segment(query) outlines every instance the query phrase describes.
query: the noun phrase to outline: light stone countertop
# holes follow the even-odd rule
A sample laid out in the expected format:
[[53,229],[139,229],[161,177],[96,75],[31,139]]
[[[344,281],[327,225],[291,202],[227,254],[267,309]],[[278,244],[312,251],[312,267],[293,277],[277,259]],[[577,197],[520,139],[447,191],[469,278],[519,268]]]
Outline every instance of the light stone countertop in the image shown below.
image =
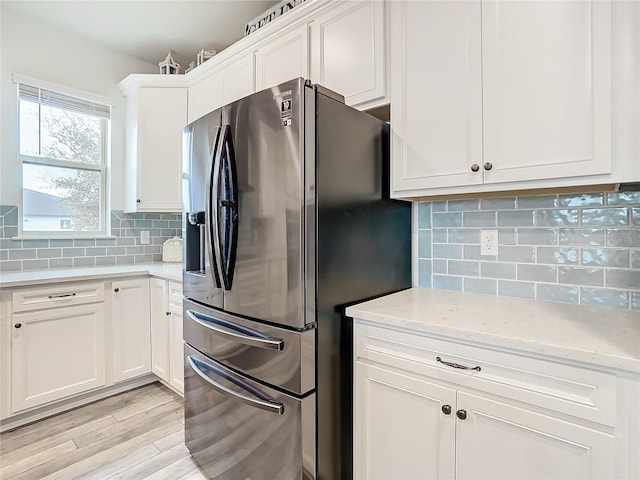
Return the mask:
[[182,263],[154,263],[130,265],[105,266],[84,268],[40,270],[5,273],[0,273],[0,288],[7,288],[75,281],[93,280],[117,277],[148,275],[182,283]]
[[413,288],[349,307],[346,311],[347,315],[385,326],[421,334],[441,336],[536,354],[640,373],[640,311],[603,308],[456,292],[423,288]]

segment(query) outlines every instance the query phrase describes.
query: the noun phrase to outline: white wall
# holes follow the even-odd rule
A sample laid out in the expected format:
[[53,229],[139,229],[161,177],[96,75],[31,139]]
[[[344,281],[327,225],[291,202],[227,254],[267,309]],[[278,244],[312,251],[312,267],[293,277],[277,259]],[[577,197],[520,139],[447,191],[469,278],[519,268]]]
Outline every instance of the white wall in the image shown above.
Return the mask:
[[122,209],[123,204],[124,110],[124,100],[116,84],[131,73],[158,73],[157,65],[141,61],[132,57],[83,40],[64,31],[34,22],[3,9],[0,1],[0,143],[0,205],[17,205],[20,194],[19,176],[20,166],[17,156],[17,100],[16,85],[11,82],[11,73],[23,75],[103,96],[112,99],[111,188],[111,209]]

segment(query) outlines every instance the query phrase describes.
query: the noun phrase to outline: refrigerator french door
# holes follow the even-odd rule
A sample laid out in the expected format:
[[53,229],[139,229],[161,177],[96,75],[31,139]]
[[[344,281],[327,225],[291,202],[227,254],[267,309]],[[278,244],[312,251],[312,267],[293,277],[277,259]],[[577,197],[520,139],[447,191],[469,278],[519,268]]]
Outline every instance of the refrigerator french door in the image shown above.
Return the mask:
[[[187,244],[186,295],[204,304],[220,307],[226,311],[300,329],[306,326],[302,300],[304,267],[302,253],[304,242],[304,193],[304,148],[303,83],[295,82],[278,91],[269,90],[255,94],[211,113],[190,126],[189,203],[186,210],[192,221],[187,228]],[[290,107],[281,113],[282,104],[287,102]],[[189,263],[192,253],[200,256]],[[202,245],[190,247],[201,239]],[[274,106],[279,108],[274,116]]]
[[339,96],[300,78],[254,94],[208,114],[185,128],[188,157],[185,179],[184,331],[185,347],[185,441],[206,476],[217,479],[329,479],[352,478],[352,345],[351,320],[344,315],[346,305],[410,287],[410,204],[388,199],[388,128],[382,121],[344,105]]

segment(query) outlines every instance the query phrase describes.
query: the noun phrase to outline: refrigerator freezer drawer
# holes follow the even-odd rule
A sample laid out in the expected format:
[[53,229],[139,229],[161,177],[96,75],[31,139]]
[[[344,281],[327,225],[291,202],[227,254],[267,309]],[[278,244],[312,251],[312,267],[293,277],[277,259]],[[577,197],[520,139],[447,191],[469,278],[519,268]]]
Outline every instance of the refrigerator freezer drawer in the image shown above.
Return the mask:
[[184,311],[183,332],[185,341],[219,362],[235,370],[266,383],[279,387],[298,395],[302,395],[315,389],[315,329],[312,328],[301,332],[281,328],[256,322],[185,300],[183,304]]
[[211,479],[222,480],[234,480],[250,478],[254,480],[286,479],[291,480],[310,480],[315,478],[315,392],[303,398],[297,398],[264,386],[232,371],[185,343],[185,442],[195,460]]

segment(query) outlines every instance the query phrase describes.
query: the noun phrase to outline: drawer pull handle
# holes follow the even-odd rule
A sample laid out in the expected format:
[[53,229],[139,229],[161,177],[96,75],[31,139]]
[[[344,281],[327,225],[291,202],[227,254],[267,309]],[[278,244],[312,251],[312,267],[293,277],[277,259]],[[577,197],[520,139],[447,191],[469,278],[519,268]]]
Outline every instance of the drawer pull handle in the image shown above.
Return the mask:
[[447,415],[451,414],[452,410],[452,409],[451,405],[446,404],[442,406],[441,409],[444,414]]
[[459,419],[464,420],[467,418],[467,414],[466,410],[462,409],[461,409],[457,411],[456,414]]
[[72,293],[70,294],[51,295],[48,296],[48,299],[55,299],[62,298],[75,297],[76,295],[76,293]]
[[470,367],[459,364],[453,362],[449,362],[442,360],[440,356],[436,357],[436,361],[443,364],[457,369],[470,370],[481,371],[481,367],[480,366]]
[[21,323],[17,323],[13,326],[17,329],[21,328],[22,326],[22,324]]

